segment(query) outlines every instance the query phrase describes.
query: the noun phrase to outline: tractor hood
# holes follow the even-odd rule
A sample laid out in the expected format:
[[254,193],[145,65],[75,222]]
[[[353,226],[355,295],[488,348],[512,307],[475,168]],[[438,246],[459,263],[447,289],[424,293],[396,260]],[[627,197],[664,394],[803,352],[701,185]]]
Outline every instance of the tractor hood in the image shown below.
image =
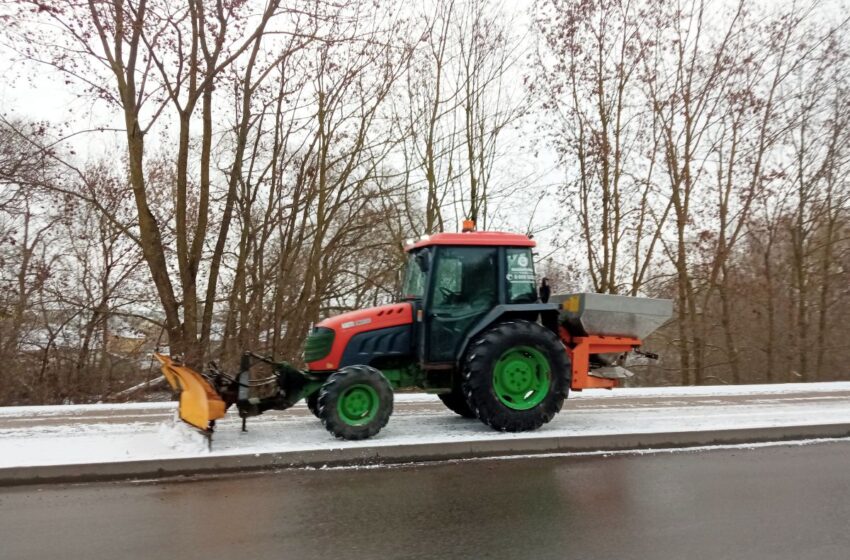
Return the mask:
[[[353,336],[360,333],[381,329],[411,324],[413,320],[413,308],[411,303],[398,303],[354,311],[328,318],[318,323],[309,334],[305,346],[305,360],[310,371],[329,371],[337,369],[346,347]],[[327,353],[320,349],[317,354],[313,348],[318,348],[320,339],[323,347],[328,348]],[[313,350],[312,356],[309,350]]]

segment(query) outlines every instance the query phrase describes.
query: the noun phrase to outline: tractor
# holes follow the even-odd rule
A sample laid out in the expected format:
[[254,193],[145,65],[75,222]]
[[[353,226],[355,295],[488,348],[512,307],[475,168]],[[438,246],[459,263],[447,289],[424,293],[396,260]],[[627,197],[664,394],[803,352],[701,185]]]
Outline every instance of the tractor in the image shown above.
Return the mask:
[[[468,231],[460,233],[439,233],[407,243],[402,291],[396,303],[346,313],[325,319],[311,328],[303,348],[304,370],[262,355],[245,352],[237,375],[226,374],[213,364],[202,374],[165,355],[156,354],[166,378],[180,395],[180,418],[208,434],[230,406],[235,405],[245,427],[245,419],[272,409],[283,410],[302,400],[333,436],[351,441],[372,437],[386,425],[393,410],[393,393],[398,390],[418,390],[436,394],[446,407],[461,416],[479,420],[495,430],[513,432],[535,430],[548,422],[559,412],[570,390],[615,387],[632,373],[622,367],[625,354],[634,351],[654,359],[658,356],[639,351],[642,339],[661,325],[673,314],[670,300],[591,294],[554,295],[550,303],[539,302],[534,271],[534,241],[526,235],[500,232]],[[260,361],[270,364],[274,374],[263,379],[252,379],[251,368]],[[270,396],[255,397],[254,388],[270,385],[274,388]]]

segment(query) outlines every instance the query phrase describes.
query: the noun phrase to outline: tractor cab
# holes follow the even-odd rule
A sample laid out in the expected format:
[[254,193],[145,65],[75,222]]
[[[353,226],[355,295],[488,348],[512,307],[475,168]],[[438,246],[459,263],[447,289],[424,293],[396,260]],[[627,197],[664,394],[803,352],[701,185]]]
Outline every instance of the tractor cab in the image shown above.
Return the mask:
[[406,247],[408,255],[402,290],[402,299],[413,304],[417,330],[416,336],[418,361],[424,368],[448,368],[455,364],[469,337],[504,314],[511,314],[534,320],[541,311],[556,313],[556,306],[538,304],[532,252],[535,243],[525,235],[497,232],[468,232],[464,233],[442,233],[424,237]]

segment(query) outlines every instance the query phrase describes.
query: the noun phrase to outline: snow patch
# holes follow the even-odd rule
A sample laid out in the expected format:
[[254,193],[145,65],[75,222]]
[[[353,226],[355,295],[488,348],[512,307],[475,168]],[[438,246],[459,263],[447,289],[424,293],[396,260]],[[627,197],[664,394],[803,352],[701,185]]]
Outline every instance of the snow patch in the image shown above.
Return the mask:
[[209,442],[207,437],[203,434],[180,420],[176,412],[171,420],[161,423],[157,431],[158,435],[164,446],[180,453],[195,456],[209,453]]

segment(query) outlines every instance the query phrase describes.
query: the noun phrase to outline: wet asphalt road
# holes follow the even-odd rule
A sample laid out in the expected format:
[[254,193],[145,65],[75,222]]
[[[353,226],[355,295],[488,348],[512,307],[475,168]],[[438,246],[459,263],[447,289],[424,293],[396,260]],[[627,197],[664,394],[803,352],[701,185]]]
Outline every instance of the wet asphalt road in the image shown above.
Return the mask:
[[98,560],[163,558],[184,560],[217,558],[284,559],[316,558],[379,559],[482,558],[515,559],[747,559],[850,559],[850,441],[809,445],[645,455],[593,456],[479,461],[386,469],[312,471],[308,470],[165,482],[35,486],[0,489],[0,559],[13,560],[60,558]]

